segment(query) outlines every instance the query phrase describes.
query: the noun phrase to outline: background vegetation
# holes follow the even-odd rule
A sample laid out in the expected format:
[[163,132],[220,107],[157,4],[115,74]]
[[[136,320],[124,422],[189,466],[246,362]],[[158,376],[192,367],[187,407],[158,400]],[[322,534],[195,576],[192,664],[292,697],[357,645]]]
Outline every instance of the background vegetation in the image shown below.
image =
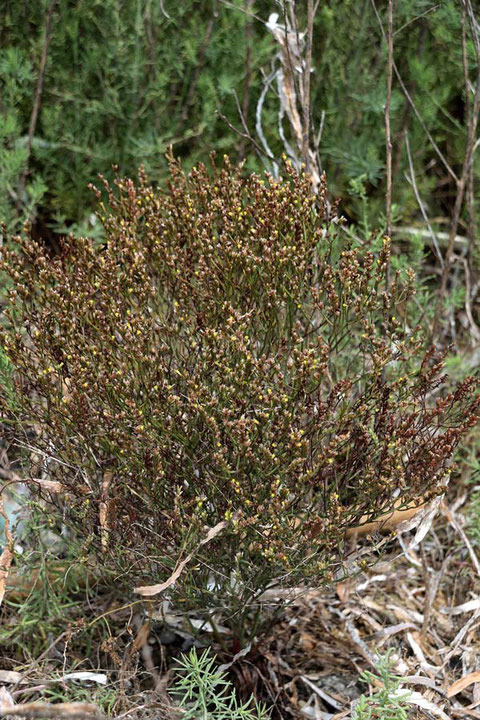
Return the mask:
[[[0,212],[12,230],[27,216],[42,233],[70,228],[79,233],[95,233],[92,196],[86,187],[100,172],[109,174],[112,163],[118,164],[121,173],[133,174],[143,162],[152,181],[162,180],[166,172],[165,151],[170,144],[189,168],[212,148],[235,158],[247,156],[250,169],[262,166],[249,143],[234,133],[223,117],[240,127],[237,102],[250,128],[255,129],[257,104],[279,48],[266,24],[271,12],[282,14],[282,7],[264,0],[157,2],[150,0],[93,0],[73,4],[70,0],[33,0],[27,3],[5,0],[0,10],[0,168]],[[473,84],[476,64],[474,44],[469,33],[462,51],[462,8],[458,0],[404,0],[395,7],[394,37],[396,66],[410,101],[395,76],[391,104],[396,218],[405,224],[422,219],[410,182],[404,180],[411,172],[405,142],[407,135],[419,193],[431,218],[442,229],[450,217],[456,190],[454,181],[425,133],[429,133],[448,166],[456,172],[463,161],[469,100],[466,90],[465,63]],[[386,21],[386,2],[373,3],[369,0],[331,0],[321,3],[315,17],[311,85],[311,109],[314,134],[321,133],[318,149],[332,195],[342,197],[344,212],[355,221],[362,216],[359,182],[369,198],[368,213],[374,225],[384,208],[385,147],[383,120],[386,92],[386,47],[381,34]],[[284,152],[278,129],[276,87],[272,82],[263,105],[263,130],[274,154]],[[38,86],[43,51],[46,55],[42,87]],[[297,3],[301,28],[307,3]],[[32,110],[38,93],[38,114],[32,129]]]

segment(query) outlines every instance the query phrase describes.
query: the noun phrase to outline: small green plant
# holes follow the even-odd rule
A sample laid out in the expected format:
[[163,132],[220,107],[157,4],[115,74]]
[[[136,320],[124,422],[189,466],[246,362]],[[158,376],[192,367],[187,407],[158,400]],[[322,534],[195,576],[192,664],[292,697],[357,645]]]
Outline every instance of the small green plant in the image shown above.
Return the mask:
[[183,711],[181,717],[185,720],[266,720],[269,716],[266,707],[253,697],[243,703],[238,702],[234,688],[224,672],[215,668],[216,659],[206,650],[199,656],[194,648],[188,655],[183,655],[179,662],[181,675],[171,692],[172,698]]
[[408,700],[410,692],[399,692],[403,681],[402,677],[394,675],[392,659],[391,660],[392,648],[386,654],[377,656],[376,667],[378,675],[366,670],[360,675],[361,679],[370,684],[382,685],[369,696],[362,695],[355,708],[354,720],[407,720],[409,707]]
[[[0,621],[0,646],[8,650],[10,656],[21,662],[30,654],[38,657],[50,644],[53,637],[57,637],[68,627],[67,635],[74,637],[78,649],[81,640],[82,646],[88,647],[95,631],[83,625],[84,609],[79,599],[91,604],[96,592],[97,579],[99,574],[86,557],[82,557],[82,544],[71,537],[62,536],[61,513],[55,516],[50,506],[46,511],[43,503],[32,499],[26,493],[17,499],[21,508],[20,521],[14,513],[9,513],[9,503],[5,502],[13,534],[19,526],[19,533],[15,536],[21,549],[16,552],[7,580],[7,593],[2,604]],[[3,541],[3,533],[0,531],[0,548]]]
[[5,400],[11,410],[14,410],[15,402],[15,392],[13,378],[13,367],[2,347],[0,347],[0,386],[2,390],[2,394],[5,398]]

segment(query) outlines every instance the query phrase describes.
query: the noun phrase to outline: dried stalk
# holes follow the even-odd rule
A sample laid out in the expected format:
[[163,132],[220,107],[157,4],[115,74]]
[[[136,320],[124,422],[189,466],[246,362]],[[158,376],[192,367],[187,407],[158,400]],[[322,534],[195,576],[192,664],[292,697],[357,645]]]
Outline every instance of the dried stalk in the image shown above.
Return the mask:
[[89,718],[102,718],[104,717],[97,706],[89,703],[78,702],[53,704],[41,702],[22,704],[0,710],[0,717],[14,716],[18,716],[26,718],[38,718],[38,720],[43,720],[47,718],[68,718],[68,720],[81,720]]
[[[470,271],[472,268],[472,263],[475,239],[476,231],[474,209],[474,174],[472,165],[468,174],[466,196],[466,206],[468,218],[468,225],[467,232],[469,240],[468,251],[468,259]],[[462,61],[464,77],[465,97],[465,120],[466,124],[470,123],[472,110],[471,96],[471,83],[469,77],[468,67],[467,46],[466,13],[466,8],[464,4],[462,7]]]
[[[457,176],[441,151],[425,124],[407,88],[401,76],[394,59],[392,63],[394,73],[399,84],[418,121],[428,138],[437,155],[451,177],[457,182],[458,180]],[[374,0],[371,0],[372,7],[378,21],[382,36],[385,42],[388,43],[387,36],[384,27]]]
[[392,203],[392,152],[391,129],[391,103],[392,89],[393,67],[393,0],[388,0],[388,16],[387,39],[388,62],[387,69],[387,87],[385,109],[386,158],[386,236],[391,239],[392,225],[391,215]]
[[303,70],[303,87],[302,106],[303,126],[302,149],[302,160],[306,167],[306,173],[310,172],[310,155],[309,151],[310,145],[310,80],[312,56],[313,30],[314,17],[313,4],[313,0],[307,0],[307,28],[306,39],[305,62]]

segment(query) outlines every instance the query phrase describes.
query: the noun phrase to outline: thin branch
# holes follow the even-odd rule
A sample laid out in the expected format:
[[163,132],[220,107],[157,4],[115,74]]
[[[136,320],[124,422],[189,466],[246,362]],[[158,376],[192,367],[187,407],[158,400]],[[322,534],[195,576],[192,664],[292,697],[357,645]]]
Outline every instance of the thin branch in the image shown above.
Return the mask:
[[43,720],[47,718],[65,718],[69,720],[80,720],[104,717],[98,707],[92,704],[80,702],[51,704],[42,702],[34,702],[36,703],[20,704],[12,707],[0,709],[0,718],[11,716],[18,716],[26,718],[34,718],[39,720]]
[[230,2],[227,0],[220,0],[221,3],[227,7],[241,12],[249,17],[254,19],[258,21],[264,25],[266,24],[265,20],[258,15],[254,13],[250,10],[247,10],[244,6],[243,8]]
[[272,161],[274,170],[274,175],[278,176],[278,166],[274,159],[274,156],[270,148],[263,132],[262,121],[262,111],[266,96],[270,86],[277,74],[276,69],[265,79],[263,88],[257,103],[256,112],[256,131],[262,145],[267,156]]
[[446,253],[440,288],[437,298],[432,333],[436,332],[440,318],[448,282],[449,274],[453,258],[454,243],[459,223],[469,174],[474,158],[474,154],[480,141],[475,141],[478,123],[478,117],[480,109],[480,41],[476,22],[470,0],[462,0],[468,16],[477,57],[477,75],[474,100],[467,128],[467,140],[462,171],[457,183],[457,190],[450,228],[449,241]]
[[420,14],[411,19],[405,23],[393,33],[394,37],[404,30],[405,28],[437,10],[441,7],[440,2]]
[[[471,166],[468,173],[466,195],[466,203],[468,218],[468,226],[467,233],[469,238],[468,257],[468,261],[471,268],[472,265],[476,231],[475,225],[474,202],[474,177],[473,166]],[[471,92],[470,89],[471,85],[469,77],[467,47],[466,18],[466,8],[464,4],[462,6],[462,63],[464,76],[465,106],[465,121],[467,125],[471,122],[472,105],[470,96]]]
[[[243,86],[241,113],[243,120],[247,121],[250,106],[251,92],[250,83],[251,85],[252,63],[252,42],[253,24],[250,12],[253,5],[253,0],[244,0],[244,11],[248,18],[245,27],[245,43],[246,47],[245,60],[245,74]],[[245,155],[246,143],[245,139],[242,139],[238,147],[238,153],[241,160]]]
[[242,130],[233,125],[227,117],[218,111],[217,112],[218,117],[227,124],[230,129],[242,139],[250,142],[262,159],[265,157],[272,161],[272,156],[268,155],[251,134],[246,125],[243,117],[241,117],[241,110],[237,95],[233,93],[241,119],[242,125]]
[[[387,69],[387,87],[385,109],[385,130],[386,152],[386,236],[391,240],[392,224],[391,216],[392,212],[392,152],[391,129],[391,103],[392,89],[393,67],[393,0],[388,0],[388,12],[387,45],[388,60]],[[388,260],[387,271],[387,285],[389,284],[390,268],[390,264]]]
[[35,132],[40,108],[43,89],[45,72],[48,55],[48,51],[51,38],[51,29],[52,21],[56,0],[51,0],[47,11],[45,27],[45,35],[42,50],[38,75],[33,105],[31,114],[26,146],[26,155],[25,166],[19,180],[17,195],[16,215],[19,216],[21,209],[26,180],[29,170],[29,163],[33,139]]
[[312,56],[313,33],[314,15],[313,0],[307,0],[307,33],[305,59],[303,70],[303,91],[302,104],[303,126],[302,149],[302,160],[305,164],[307,173],[310,173],[310,155],[309,151],[310,131],[310,101],[311,85],[310,80]]
[[415,175],[408,136],[408,132],[405,135],[405,143],[410,171],[410,181],[419,207],[428,229],[441,267],[443,268],[443,258],[438,243],[437,237],[431,225],[427,214],[419,193],[416,182]]
[[[458,178],[438,146],[425,124],[402,78],[394,60],[393,62],[393,70],[397,79],[406,98],[412,108],[417,119],[447,171],[456,182],[458,182]],[[371,4],[379,24],[383,39],[387,44],[387,36],[381,19],[376,6],[375,0],[371,0]]]

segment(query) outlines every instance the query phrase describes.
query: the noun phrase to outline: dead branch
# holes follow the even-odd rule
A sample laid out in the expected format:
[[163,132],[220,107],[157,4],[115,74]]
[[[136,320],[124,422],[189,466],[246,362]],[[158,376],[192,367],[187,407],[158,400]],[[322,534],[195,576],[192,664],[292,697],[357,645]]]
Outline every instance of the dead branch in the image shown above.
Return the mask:
[[19,716],[29,718],[38,718],[39,720],[45,718],[68,718],[68,720],[79,720],[104,717],[96,705],[81,702],[73,703],[64,703],[54,704],[37,702],[33,703],[20,704],[4,709],[0,710],[0,717],[13,716]]

